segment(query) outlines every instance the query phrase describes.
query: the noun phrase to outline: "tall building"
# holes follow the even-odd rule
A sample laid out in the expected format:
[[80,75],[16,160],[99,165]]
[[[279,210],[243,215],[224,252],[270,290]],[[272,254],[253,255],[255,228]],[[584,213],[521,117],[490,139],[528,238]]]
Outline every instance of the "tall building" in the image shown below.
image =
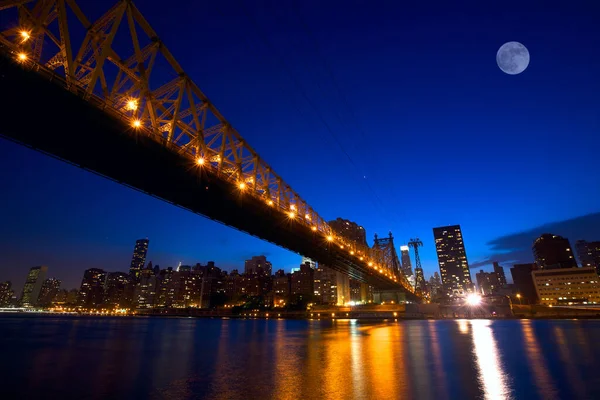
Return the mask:
[[480,272],[476,273],[476,279],[478,288],[482,295],[488,295],[496,293],[501,286],[497,274],[494,272],[486,272],[480,269]]
[[[288,301],[289,297],[291,293],[291,274],[287,274],[281,269],[275,273],[273,281],[273,292],[274,296],[273,302],[276,307],[280,307],[284,306]],[[316,276],[316,270],[315,273]]]
[[334,230],[336,234],[345,238],[356,242],[365,246],[367,246],[366,236],[366,232],[364,228],[354,222],[340,218],[328,222],[329,226]]
[[107,275],[105,295],[106,303],[108,307],[117,308],[127,308],[131,307],[133,298],[133,285],[131,281],[131,276],[123,272],[112,272]]
[[313,269],[317,269],[316,262],[311,259],[311,258],[303,256],[302,259],[301,264],[304,264],[308,262]]
[[104,300],[104,290],[106,278],[106,273],[103,269],[92,268],[85,270],[80,289],[78,299],[78,303],[81,307],[89,309],[95,308],[101,305]]
[[600,279],[594,267],[586,267],[578,268],[574,268],[565,268],[550,270],[543,270],[533,271],[532,275],[537,295],[541,304],[549,305],[600,304]]
[[573,268],[577,267],[577,264],[569,240],[560,236],[551,234],[543,234],[534,241],[532,248],[536,264],[542,269]]
[[133,304],[138,308],[153,308],[155,304],[156,300],[157,278],[153,270],[150,265],[149,268],[142,269],[139,274],[139,281],[135,287]]
[[30,269],[24,286],[21,297],[21,305],[24,307],[33,307],[37,305],[37,302],[43,282],[46,276],[48,268],[45,266],[37,266]]
[[245,260],[245,269],[244,271],[246,275],[271,276],[272,272],[272,264],[268,261],[264,255],[254,256],[249,260]]
[[436,271],[433,276],[430,277],[429,284],[430,298],[434,299],[438,298],[440,296],[440,292],[442,288],[442,284],[440,276],[438,272]]
[[501,287],[505,287],[507,286],[507,282],[504,269],[502,266],[500,266],[498,262],[493,262],[493,267],[495,275],[496,274],[498,282],[500,286]]
[[454,225],[452,226],[438,227],[433,229],[440,272],[445,294],[450,297],[459,297],[473,291],[473,285],[470,273],[460,225]]
[[55,278],[48,278],[43,281],[38,298],[38,306],[43,307],[47,307],[51,306],[53,301],[55,297],[58,293],[60,289],[61,281]]
[[305,300],[312,298],[314,291],[314,271],[311,267],[309,263],[300,265],[300,270],[293,273],[291,279],[291,289],[292,295],[296,296]]
[[410,256],[409,251],[409,246],[405,245],[401,245],[403,246],[400,246],[401,254],[401,263],[403,272],[405,276],[412,276],[413,272],[412,273],[412,268]]
[[149,243],[149,239],[140,239],[136,241],[134,249],[131,263],[130,268],[130,274],[136,283],[139,281],[141,271],[144,269]]
[[578,256],[582,267],[595,267],[598,273],[600,274],[600,241],[588,242],[584,240],[578,240],[575,244]]
[[538,269],[536,263],[529,263],[527,264],[516,264],[510,269],[515,289],[519,295],[525,299],[530,303],[537,303],[537,296],[533,279],[532,273]]
[[11,287],[12,285],[10,281],[6,281],[1,283],[0,284],[0,307],[6,307],[10,305],[14,292]]

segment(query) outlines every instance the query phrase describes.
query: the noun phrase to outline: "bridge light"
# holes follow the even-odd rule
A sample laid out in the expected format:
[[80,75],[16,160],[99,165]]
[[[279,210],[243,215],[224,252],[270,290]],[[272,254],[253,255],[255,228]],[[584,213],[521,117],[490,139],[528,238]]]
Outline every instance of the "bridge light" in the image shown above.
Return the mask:
[[332,235],[328,235],[327,238],[327,240],[331,242],[332,240],[333,242],[333,236]]
[[140,128],[142,125],[141,121],[138,119],[136,119],[132,121],[132,126],[135,128]]
[[30,33],[29,32],[25,30],[21,30],[20,33],[21,38],[22,36],[23,42],[27,41],[30,37]]
[[312,226],[311,229],[312,231],[316,231],[317,229],[317,227],[316,226]]
[[350,254],[353,255],[354,255],[354,251],[350,251]]
[[296,210],[296,206],[292,204],[290,207],[291,210]]
[[360,257],[360,260],[363,261],[363,257]]
[[372,267],[374,265],[372,264],[374,263],[370,262],[369,261],[368,266]]
[[335,317],[335,313],[332,313],[331,316],[334,317]]
[[138,104],[136,99],[131,99],[127,101],[126,105],[126,109],[131,111],[135,111],[138,107]]
[[306,215],[305,213],[305,218],[309,220],[311,219],[310,215],[307,213]]
[[196,163],[201,166],[201,164],[202,166],[205,162],[204,158],[200,157],[196,160]]
[[296,215],[295,214],[293,211],[291,212],[289,212],[288,216],[290,219],[294,219]]
[[340,249],[344,249],[344,246],[340,245]]
[[22,52],[17,55],[18,60],[22,62],[26,61],[28,58],[27,54]]
[[268,203],[269,206],[273,206],[273,204],[274,204],[272,200],[269,200]]
[[240,190],[244,190],[246,188],[246,184],[244,182],[240,182],[238,186]]

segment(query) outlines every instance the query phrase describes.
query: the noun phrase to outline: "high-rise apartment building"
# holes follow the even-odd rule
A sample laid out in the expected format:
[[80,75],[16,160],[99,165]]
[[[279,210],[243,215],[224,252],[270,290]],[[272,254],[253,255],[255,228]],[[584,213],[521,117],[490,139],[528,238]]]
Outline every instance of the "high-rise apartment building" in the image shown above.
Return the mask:
[[23,307],[33,307],[37,305],[37,302],[44,279],[45,280],[48,268],[45,266],[37,266],[30,269],[23,289],[20,302]]
[[575,244],[578,256],[582,267],[595,267],[598,273],[600,274],[600,241],[588,242],[584,240],[578,240]]
[[480,269],[480,272],[476,273],[476,279],[479,290],[482,295],[490,295],[496,293],[501,286],[497,274],[494,272],[486,272]]
[[367,246],[366,236],[366,232],[364,228],[354,222],[340,218],[328,222],[329,226],[333,229],[336,234],[345,238],[356,242],[365,246]]
[[554,234],[543,234],[534,241],[532,248],[536,264],[542,269],[575,268],[577,267],[575,257],[568,239]]
[[58,293],[60,289],[61,281],[55,278],[49,278],[44,280],[41,287],[37,302],[40,307],[47,307],[51,306],[54,298]]
[[104,302],[104,290],[106,279],[106,273],[103,269],[92,268],[85,270],[80,289],[78,299],[78,304],[84,308],[91,309],[98,307]]
[[413,274],[412,270],[412,266],[409,251],[409,247],[406,245],[402,245],[401,247],[400,245],[401,255],[401,263],[403,272],[406,277],[410,276]]
[[9,280],[4,282],[0,283],[0,307],[6,307],[10,305],[11,303],[14,292],[11,288],[12,284]]
[[245,260],[245,268],[244,273],[247,275],[270,276],[272,272],[272,266],[271,262],[267,261],[266,256],[261,255],[259,256],[254,256],[249,260]]
[[293,273],[291,279],[291,287],[292,295],[303,298],[304,300],[309,299],[313,296],[314,292],[314,271],[308,263],[307,263],[300,266],[300,270]]
[[501,287],[505,287],[507,286],[507,282],[505,273],[504,268],[500,266],[498,262],[493,262],[493,267],[495,275],[496,274],[498,282],[500,286]]
[[105,295],[105,301],[108,307],[115,308],[127,308],[131,307],[133,298],[133,285],[131,281],[131,276],[123,272],[112,272],[107,275]]
[[134,281],[138,283],[140,276],[141,272],[144,268],[149,244],[149,239],[140,239],[136,241],[134,249],[131,263],[130,268],[130,274]]
[[462,234],[460,225],[438,227],[433,229],[440,272],[445,294],[450,297],[460,297],[473,291],[473,285],[470,273]]

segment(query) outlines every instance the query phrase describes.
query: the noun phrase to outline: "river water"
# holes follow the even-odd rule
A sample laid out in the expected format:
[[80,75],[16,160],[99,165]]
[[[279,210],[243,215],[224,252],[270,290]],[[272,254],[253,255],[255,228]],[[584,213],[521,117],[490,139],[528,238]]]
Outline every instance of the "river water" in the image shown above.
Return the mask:
[[0,374],[2,399],[99,399],[103,398],[198,399],[477,399],[600,399],[600,320],[508,320],[408,321],[367,323],[351,320],[324,321],[284,320],[233,320],[178,318],[120,318],[28,317],[0,317]]

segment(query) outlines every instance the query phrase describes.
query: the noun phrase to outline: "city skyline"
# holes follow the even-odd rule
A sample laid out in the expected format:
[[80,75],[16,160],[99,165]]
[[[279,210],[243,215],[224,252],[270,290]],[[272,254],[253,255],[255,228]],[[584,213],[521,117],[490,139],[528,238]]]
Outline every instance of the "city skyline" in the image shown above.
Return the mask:
[[[461,223],[472,270],[497,259],[502,263],[530,261],[532,256],[504,258],[513,251],[498,240],[534,230],[533,238],[547,230],[577,240],[597,240],[599,183],[592,164],[597,141],[598,82],[594,75],[600,63],[591,35],[582,34],[596,27],[591,13],[566,3],[560,13],[550,8],[520,7],[529,17],[522,20],[502,6],[474,4],[459,25],[441,14],[431,17],[427,6],[388,4],[365,10],[349,9],[349,17],[331,26],[320,22],[331,21],[337,7],[327,3],[316,16],[306,5],[298,12],[308,28],[306,32],[301,21],[290,18],[292,10],[283,6],[281,19],[266,10],[252,10],[249,16],[223,13],[222,6],[210,4],[201,10],[207,21],[205,28],[215,33],[215,42],[209,44],[212,64],[187,57],[177,38],[185,36],[189,21],[174,26],[159,5],[149,1],[139,6],[150,22],[211,99],[270,164],[327,219],[343,217],[364,225],[370,244],[375,233],[384,236],[391,230],[400,245],[413,236],[423,239],[422,260],[427,277],[438,269],[431,227]],[[148,257],[163,266],[212,258],[223,260],[223,267],[230,270],[252,254],[268,254],[275,264],[289,270],[297,265],[297,255],[6,141],[0,141],[0,181],[11,195],[0,199],[0,218],[5,222],[0,230],[0,274],[11,279],[12,269],[44,264],[67,273],[85,262],[97,268],[122,262],[132,239],[149,236],[158,244]],[[512,38],[521,40],[531,52],[531,64],[522,75],[511,77],[501,73],[493,61],[498,46]],[[589,216],[587,225],[576,235],[556,229],[539,229],[550,223],[570,220],[583,215]],[[339,93],[369,100],[347,108]],[[286,146],[290,138],[296,135],[315,146]],[[315,113],[293,81],[297,80],[311,100],[318,99]],[[102,5],[86,4],[84,12],[96,17]],[[279,59],[304,67],[286,72]],[[183,19],[201,12],[193,3]],[[376,146],[375,134],[384,137],[389,145]],[[439,37],[449,32],[454,39],[440,44]],[[561,16],[576,15],[576,28]],[[245,59],[244,67],[233,67],[238,56]],[[438,70],[439,59],[454,60]],[[420,55],[407,64],[406,53]],[[323,126],[319,113],[331,128],[333,135]],[[440,11],[452,11],[449,5],[440,3]],[[556,59],[556,45],[566,54]],[[427,20],[424,26],[415,26],[413,20]],[[343,134],[343,151],[335,142]],[[585,64],[573,63],[585,54]],[[377,47],[367,38],[379,37]],[[552,167],[539,169],[552,158]],[[448,170],[461,184],[448,179]],[[358,24],[364,29],[359,33],[351,28]],[[549,80],[565,84],[548,87]],[[568,135],[571,140],[549,140]],[[325,64],[334,72],[335,85]],[[378,24],[358,23],[365,18]],[[256,32],[254,18],[263,31]],[[286,43],[297,43],[292,52]],[[408,173],[419,170],[418,179]],[[315,49],[312,36],[321,44]],[[397,29],[400,35],[385,35]]]

